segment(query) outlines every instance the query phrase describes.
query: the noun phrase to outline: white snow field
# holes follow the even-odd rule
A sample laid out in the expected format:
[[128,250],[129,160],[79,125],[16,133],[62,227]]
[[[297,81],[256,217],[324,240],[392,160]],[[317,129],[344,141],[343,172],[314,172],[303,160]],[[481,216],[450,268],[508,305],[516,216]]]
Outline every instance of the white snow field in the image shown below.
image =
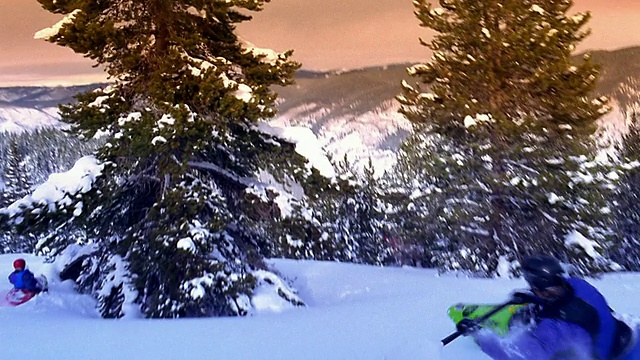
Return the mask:
[[[458,302],[481,303],[503,302],[514,289],[526,287],[522,279],[472,279],[464,276],[438,275],[435,270],[410,268],[387,268],[340,263],[284,260],[270,260],[271,265],[292,282],[307,303],[306,307],[293,308],[273,299],[257,297],[255,305],[259,309],[245,318],[220,318],[157,320],[134,318],[107,320],[99,318],[95,310],[95,302],[90,296],[77,294],[71,281],[59,282],[56,264],[46,264],[40,256],[0,254],[0,268],[7,274],[0,282],[0,293],[5,294],[11,287],[6,277],[12,270],[12,261],[18,257],[25,258],[30,269],[36,274],[44,274],[49,278],[50,291],[18,307],[0,306],[0,358],[81,360],[100,359],[152,359],[157,360],[204,359],[228,360],[289,359],[368,359],[412,359],[451,360],[488,359],[469,338],[459,338],[444,348],[439,341],[455,329],[446,314],[447,307]],[[605,295],[614,309],[635,321],[631,314],[640,314],[640,273],[618,273],[592,281]]]

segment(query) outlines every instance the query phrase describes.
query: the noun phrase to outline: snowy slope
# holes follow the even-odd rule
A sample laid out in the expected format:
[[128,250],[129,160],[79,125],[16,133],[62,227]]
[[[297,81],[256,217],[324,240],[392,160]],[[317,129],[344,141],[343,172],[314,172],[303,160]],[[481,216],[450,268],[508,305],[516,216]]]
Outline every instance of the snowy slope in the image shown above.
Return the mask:
[[59,120],[58,105],[73,102],[73,96],[80,92],[86,91],[100,86],[100,84],[90,84],[92,85],[70,86],[42,87],[12,87],[0,88],[0,132],[12,132],[16,133],[26,131],[30,131],[42,127],[53,127],[62,126]]
[[400,84],[402,79],[410,79],[406,72],[407,63],[382,67],[353,70],[344,72],[306,74],[298,75],[295,86],[276,89],[280,97],[278,106],[279,114],[271,121],[278,126],[304,126],[312,129],[327,152],[333,156],[336,162],[342,160],[345,156],[359,169],[364,168],[371,157],[378,173],[390,168],[395,161],[395,154],[400,143],[410,132],[412,127],[409,121],[398,112],[399,104],[395,99],[401,89]]
[[9,132],[18,133],[24,131],[31,131],[43,127],[60,126],[59,116],[57,107],[53,107],[40,109],[11,106],[0,107],[0,132]]
[[[275,306],[244,318],[222,318],[163,320],[128,319],[124,320],[105,320],[97,318],[91,297],[74,293],[72,283],[57,281],[55,264],[43,264],[40,258],[25,256],[30,268],[36,273],[45,273],[50,279],[50,293],[40,295],[20,307],[0,307],[0,359],[62,359],[67,360],[138,359],[171,360],[191,358],[225,360],[350,359],[433,360],[487,359],[470,339],[462,338],[443,348],[439,341],[454,329],[445,313],[449,305],[462,301],[478,303],[491,303],[503,301],[513,289],[524,287],[521,279],[472,279],[450,275],[439,276],[434,270],[407,268],[386,268],[325,262],[272,260],[272,265],[293,282],[308,305],[306,308],[286,309]],[[615,274],[592,282],[601,289],[614,309],[627,314],[640,314],[640,303],[635,300],[640,296],[640,274]],[[0,255],[0,268],[9,274],[15,255]],[[0,284],[0,293],[6,292],[10,287],[6,278]]]

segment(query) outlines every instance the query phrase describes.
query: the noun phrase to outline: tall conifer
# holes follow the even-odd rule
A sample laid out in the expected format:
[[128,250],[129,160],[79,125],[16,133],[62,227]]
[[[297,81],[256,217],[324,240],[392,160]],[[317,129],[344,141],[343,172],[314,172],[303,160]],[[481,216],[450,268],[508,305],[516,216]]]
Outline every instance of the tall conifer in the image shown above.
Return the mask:
[[[251,311],[253,290],[258,286],[268,286],[295,305],[301,303],[283,282],[270,279],[274,274],[258,270],[265,269],[260,245],[269,242],[269,235],[257,230],[256,222],[278,220],[279,211],[267,219],[256,218],[252,209],[265,203],[275,206],[274,198],[268,196],[268,185],[259,181],[258,174],[269,174],[276,185],[295,182],[307,187],[309,178],[318,178],[318,172],[296,153],[294,145],[262,130],[258,121],[273,116],[275,96],[270,86],[291,84],[298,64],[289,60],[291,52],[281,54],[255,47],[239,38],[235,30],[235,24],[252,19],[247,12],[259,11],[268,0],[173,0],[38,0],[46,10],[66,15],[54,28],[40,32],[39,36],[91,58],[109,74],[114,83],[107,87],[78,95],[78,103],[61,107],[62,120],[71,124],[73,130],[89,139],[98,133],[108,135],[106,144],[99,149],[97,158],[103,169],[90,188],[69,195],[66,202],[37,212],[25,212],[20,215],[22,228],[54,231],[39,245],[54,255],[65,251],[72,266],[79,267],[79,287],[97,296],[103,317],[122,317],[132,306],[148,317],[164,317],[244,315]],[[69,234],[74,234],[76,241],[88,245],[82,252],[71,246]],[[277,186],[274,192],[284,195],[277,204],[285,203],[288,195]]]
[[621,178],[620,185],[616,192],[614,210],[616,225],[616,233],[619,237],[620,242],[615,249],[614,256],[617,261],[628,269],[636,271],[640,269],[640,227],[640,195],[637,190],[640,186],[640,117],[634,113],[631,117],[631,122],[627,133],[623,136],[618,148],[625,172]]
[[[412,166],[423,167],[426,175],[422,180],[433,190],[428,212],[440,229],[430,234],[431,240],[440,242],[439,249],[454,249],[440,254],[437,262],[447,268],[462,268],[487,273],[495,272],[500,261],[515,261],[520,254],[531,252],[550,252],[575,263],[586,272],[610,266],[603,256],[608,246],[607,209],[597,179],[601,179],[588,159],[593,159],[595,147],[591,137],[597,127],[596,120],[608,110],[605,98],[594,98],[592,94],[598,79],[598,68],[586,55],[582,61],[574,62],[572,55],[576,46],[589,32],[582,29],[590,18],[589,13],[568,15],[573,2],[569,0],[538,1],[534,0],[441,0],[439,8],[424,0],[414,1],[420,25],[435,31],[433,40],[423,44],[434,52],[431,61],[411,67],[408,72],[420,81],[416,84],[403,83],[402,111],[416,126],[416,132],[404,149]],[[591,253],[571,242],[565,242],[566,236],[577,232],[591,240],[596,252]]]

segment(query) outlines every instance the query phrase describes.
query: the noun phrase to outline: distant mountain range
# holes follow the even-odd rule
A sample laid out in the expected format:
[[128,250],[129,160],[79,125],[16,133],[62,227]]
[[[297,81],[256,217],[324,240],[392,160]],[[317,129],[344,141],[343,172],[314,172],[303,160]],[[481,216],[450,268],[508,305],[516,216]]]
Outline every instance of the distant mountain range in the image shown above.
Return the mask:
[[100,87],[100,84],[89,85],[62,87],[0,87],[0,131],[5,132],[7,131],[14,132],[26,131],[35,129],[45,126],[59,126],[58,105],[72,102],[75,94]]
[[[273,122],[280,125],[294,125],[310,127],[323,143],[328,152],[341,159],[345,154],[360,167],[364,166],[370,156],[374,161],[378,170],[388,169],[394,160],[394,154],[402,140],[411,130],[411,125],[398,111],[399,105],[395,98],[401,91],[401,81],[416,82],[404,70],[412,64],[397,64],[388,66],[341,72],[314,73],[304,72],[299,74],[296,85],[277,89],[281,99],[278,105],[279,114]],[[634,111],[640,112],[640,46],[612,51],[599,51],[591,52],[594,62],[601,64],[601,76],[597,92],[611,97],[614,110],[600,121],[606,133],[614,137],[624,131],[628,114]]]
[[[396,64],[386,66],[339,72],[326,72],[298,71],[296,85],[274,89],[280,96],[278,102],[279,115],[272,121],[275,125],[305,126],[311,128],[329,153],[339,160],[346,156],[358,166],[363,166],[371,156],[379,170],[386,169],[393,161],[395,151],[402,140],[411,130],[411,124],[397,112],[399,105],[394,97],[400,93],[402,80],[414,81],[406,74],[405,68],[413,64]],[[640,111],[640,46],[612,51],[592,51],[595,62],[602,65],[600,82],[597,92],[611,97],[616,108],[602,120],[603,127],[612,133],[619,133],[624,127],[628,114],[633,111]],[[56,105],[70,102],[74,94],[100,86],[100,84],[68,87],[22,87],[0,88],[0,131],[20,131],[33,129],[42,126],[55,126],[58,122]]]

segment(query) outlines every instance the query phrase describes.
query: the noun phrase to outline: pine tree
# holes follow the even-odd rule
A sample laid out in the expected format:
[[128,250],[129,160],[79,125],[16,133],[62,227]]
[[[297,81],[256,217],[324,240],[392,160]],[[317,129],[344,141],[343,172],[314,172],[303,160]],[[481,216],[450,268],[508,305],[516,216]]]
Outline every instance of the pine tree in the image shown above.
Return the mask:
[[357,229],[357,242],[360,248],[360,257],[365,264],[382,264],[384,254],[389,246],[389,244],[384,242],[383,225],[384,218],[381,199],[381,185],[376,175],[372,159],[370,158],[361,175],[358,179],[359,183],[355,193],[353,203],[356,207],[352,212]]
[[50,41],[70,48],[102,65],[115,82],[106,88],[77,95],[77,103],[61,107],[62,120],[87,139],[99,132],[110,135],[96,157],[102,169],[90,188],[68,195],[67,202],[57,204],[54,215],[50,208],[20,214],[21,228],[31,231],[57,229],[40,245],[54,254],[66,251],[76,253],[70,242],[91,243],[91,255],[81,261],[80,288],[96,295],[103,317],[122,317],[133,303],[148,317],[163,317],[245,315],[251,311],[251,296],[256,286],[272,286],[277,293],[296,305],[301,303],[289,289],[278,288],[268,272],[256,270],[265,269],[261,247],[268,239],[266,234],[257,230],[257,221],[278,221],[277,217],[255,220],[256,207],[276,205],[269,192],[284,193],[259,181],[258,174],[268,173],[279,188],[286,188],[295,182],[303,186],[324,181],[295,150],[294,144],[272,135],[258,124],[259,120],[273,116],[275,96],[269,86],[291,84],[298,64],[289,60],[291,53],[278,54],[243,43],[235,33],[235,24],[252,19],[242,11],[260,11],[265,1],[224,0],[205,2],[200,1],[114,0],[98,3],[86,0],[66,1],[38,0],[50,12],[66,14],[57,31],[43,35]]
[[620,242],[614,250],[614,259],[629,270],[636,271],[640,269],[640,231],[640,199],[637,190],[640,186],[640,122],[637,114],[633,114],[628,131],[623,137],[618,149],[624,165],[625,170],[614,198],[616,203],[613,207],[616,221],[616,233],[620,238]]
[[428,267],[441,268],[453,268],[442,260],[450,258],[455,251],[455,244],[446,240],[452,227],[443,227],[441,221],[446,203],[446,196],[436,184],[438,171],[437,166],[441,158],[433,154],[446,154],[446,149],[439,148],[437,143],[433,141],[426,141],[424,133],[415,133],[404,141],[398,154],[398,160],[393,170],[386,175],[384,181],[387,185],[385,201],[391,209],[387,212],[388,222],[393,225],[393,232],[411,252],[402,254],[403,261]]
[[381,229],[382,214],[378,207],[380,197],[377,180],[374,175],[375,170],[371,159],[360,175],[355,173],[346,156],[338,166],[339,177],[336,190],[333,197],[329,196],[322,199],[325,203],[326,209],[323,224],[324,231],[332,237],[338,252],[337,260],[378,265],[382,263],[384,251],[383,236]]
[[[534,252],[552,253],[588,272],[607,268],[611,264],[603,255],[607,252],[609,228],[605,199],[601,191],[607,187],[591,180],[597,171],[594,165],[595,148],[592,136],[597,127],[596,120],[608,110],[605,98],[589,98],[598,80],[598,68],[587,55],[579,64],[573,61],[572,52],[589,32],[581,30],[590,18],[589,13],[568,15],[572,0],[532,1],[498,1],[440,0],[440,8],[434,8],[428,1],[420,0],[415,2],[420,25],[434,30],[436,34],[431,42],[423,44],[434,52],[431,62],[410,67],[407,71],[421,81],[414,85],[403,83],[402,112],[417,126],[412,142],[416,149],[407,149],[405,163],[424,168],[424,181],[433,191],[428,201],[435,203],[428,211],[438,228],[434,235],[441,248],[455,250],[440,254],[437,261],[445,268],[462,268],[488,274],[496,271],[500,260],[514,261],[522,254]],[[599,252],[588,255],[585,250],[564,242],[565,236],[576,230],[593,241]]]
[[[31,188],[32,184],[30,180],[31,174],[27,165],[29,158],[27,154],[28,144],[20,142],[20,136],[11,135],[8,140],[7,159],[4,168],[4,181],[5,187],[2,193],[2,202],[0,206],[4,207],[9,205],[28,194]],[[0,253],[31,252],[35,249],[37,239],[30,233],[19,235],[15,234],[10,229],[0,234]]]
[[324,190],[320,196],[312,196],[303,203],[296,204],[293,212],[297,215],[289,217],[284,225],[289,229],[284,235],[276,238],[276,248],[273,255],[291,258],[362,263],[380,265],[385,251],[382,241],[381,224],[381,213],[378,208],[379,196],[372,162],[364,170],[362,176],[356,175],[346,157],[336,165],[338,174],[332,182],[324,185]]
[[5,189],[3,193],[3,205],[7,205],[26,195],[29,191],[32,185],[29,179],[30,172],[27,169],[27,157],[24,150],[20,147],[17,139],[14,136],[10,141],[7,157],[7,161],[4,170],[4,177]]
[[54,128],[43,128],[28,132],[24,132],[16,136],[16,140],[25,151],[29,158],[28,171],[31,184],[39,184],[45,182],[50,174],[60,172],[70,168],[79,158],[93,153],[99,145],[104,142],[99,139],[81,139],[62,130]]

